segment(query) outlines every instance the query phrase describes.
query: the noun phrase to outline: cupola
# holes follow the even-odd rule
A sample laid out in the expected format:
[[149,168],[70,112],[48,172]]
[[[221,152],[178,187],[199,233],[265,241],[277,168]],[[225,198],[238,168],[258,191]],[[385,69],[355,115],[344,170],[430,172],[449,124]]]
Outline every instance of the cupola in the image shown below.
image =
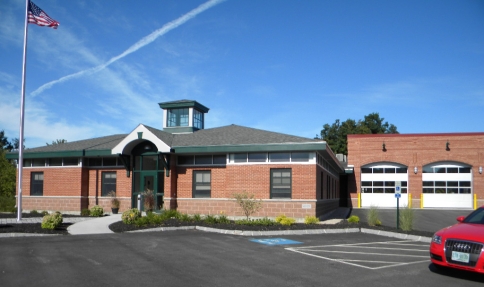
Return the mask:
[[170,133],[192,133],[197,130],[204,129],[204,116],[210,109],[193,100],[178,100],[180,101],[175,101],[159,103],[160,108],[163,109],[163,130]]

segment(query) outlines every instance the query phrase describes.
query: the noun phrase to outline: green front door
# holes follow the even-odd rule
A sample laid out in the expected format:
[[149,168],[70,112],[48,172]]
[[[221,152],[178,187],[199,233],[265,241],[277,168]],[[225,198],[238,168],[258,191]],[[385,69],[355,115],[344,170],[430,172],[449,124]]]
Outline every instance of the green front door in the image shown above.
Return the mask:
[[153,193],[153,211],[160,210],[163,208],[164,182],[164,167],[160,159],[160,155],[152,150],[146,151],[145,143],[142,144],[143,150],[141,151],[136,147],[133,151],[133,170],[132,193],[132,208],[140,208],[141,212],[145,210],[145,197],[144,193],[149,190]]

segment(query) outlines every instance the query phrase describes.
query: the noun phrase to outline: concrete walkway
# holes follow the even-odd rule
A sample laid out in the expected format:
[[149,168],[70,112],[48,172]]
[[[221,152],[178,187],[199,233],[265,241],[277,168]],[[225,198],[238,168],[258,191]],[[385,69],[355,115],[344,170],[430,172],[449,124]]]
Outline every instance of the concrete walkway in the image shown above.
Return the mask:
[[114,214],[112,215],[90,219],[78,222],[71,225],[66,230],[72,235],[96,234],[101,234],[114,233],[109,229],[109,225],[118,221],[121,221],[121,214]]

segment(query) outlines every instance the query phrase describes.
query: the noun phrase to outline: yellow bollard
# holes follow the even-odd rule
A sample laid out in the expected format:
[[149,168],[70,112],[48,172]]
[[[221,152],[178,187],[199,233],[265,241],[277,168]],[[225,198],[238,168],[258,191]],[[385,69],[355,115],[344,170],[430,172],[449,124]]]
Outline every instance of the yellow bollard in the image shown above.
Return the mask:
[[477,208],[477,196],[478,195],[474,194],[474,210],[478,209]]
[[412,208],[412,198],[410,192],[408,195],[408,208]]
[[423,208],[423,194],[421,194],[420,207],[422,210]]
[[361,208],[361,193],[358,193],[358,208]]

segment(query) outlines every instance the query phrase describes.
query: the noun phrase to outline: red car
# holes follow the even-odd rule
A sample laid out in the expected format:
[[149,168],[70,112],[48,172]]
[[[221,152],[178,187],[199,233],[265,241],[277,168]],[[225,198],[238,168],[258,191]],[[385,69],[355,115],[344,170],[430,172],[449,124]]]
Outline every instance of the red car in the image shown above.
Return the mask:
[[484,206],[482,206],[467,216],[468,217],[461,216],[457,218],[458,223],[452,226],[440,230],[433,235],[430,247],[430,257],[433,264],[437,267],[441,266],[476,272],[480,273],[484,273]]

